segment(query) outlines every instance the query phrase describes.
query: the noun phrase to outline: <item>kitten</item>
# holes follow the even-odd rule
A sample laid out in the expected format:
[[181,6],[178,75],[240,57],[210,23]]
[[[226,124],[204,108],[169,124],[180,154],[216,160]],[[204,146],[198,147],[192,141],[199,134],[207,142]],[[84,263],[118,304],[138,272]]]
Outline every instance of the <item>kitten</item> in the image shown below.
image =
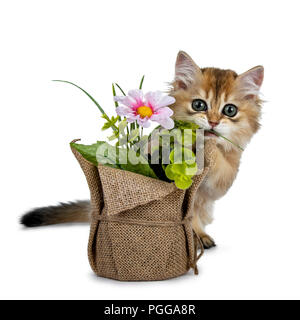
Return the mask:
[[[174,80],[171,84],[172,88],[169,94],[175,97],[176,103],[171,107],[174,112],[173,118],[179,120],[185,120],[194,122],[204,129],[216,131],[244,148],[258,128],[262,102],[259,97],[259,90],[263,80],[264,70],[260,65],[238,76],[234,71],[211,68],[200,69],[187,53],[180,51],[177,57]],[[214,201],[225,195],[235,179],[238,169],[242,151],[225,140],[216,136],[212,132],[205,131],[205,143],[213,144],[216,154],[216,163],[201,186],[195,199],[194,208],[195,212],[193,222],[193,227],[206,248],[215,246],[214,240],[205,232],[205,226],[212,222],[212,209]],[[79,201],[65,204],[34,209],[26,214],[21,218],[21,223],[28,227],[32,227],[69,222],[89,222],[91,209],[89,201]]]
[[[223,70],[215,68],[208,68],[200,69],[187,53],[180,51],[177,56],[175,76],[170,94],[176,98],[176,103],[172,107],[175,119],[191,121],[199,125],[203,130],[213,130],[229,139],[238,145],[244,148],[259,128],[262,101],[259,97],[259,92],[264,76],[264,70],[262,66],[258,66],[240,75],[231,70]],[[205,248],[209,248],[215,246],[214,240],[205,232],[205,226],[212,222],[212,212],[214,201],[225,195],[237,175],[242,151],[231,143],[209,132],[205,131],[205,143],[215,144],[216,163],[199,189],[198,194],[195,198],[193,226],[194,230],[202,240]]]

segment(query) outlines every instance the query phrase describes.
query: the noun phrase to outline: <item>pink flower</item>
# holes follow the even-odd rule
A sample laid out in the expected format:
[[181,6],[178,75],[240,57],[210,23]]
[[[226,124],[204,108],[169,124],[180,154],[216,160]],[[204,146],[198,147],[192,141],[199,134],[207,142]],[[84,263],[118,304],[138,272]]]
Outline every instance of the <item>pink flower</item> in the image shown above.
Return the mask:
[[147,128],[151,125],[150,120],[159,123],[163,127],[167,129],[172,129],[174,126],[174,121],[170,118],[173,114],[173,111],[167,106],[175,103],[175,98],[167,95],[163,95],[161,91],[149,92],[144,95],[142,90],[130,90],[127,96],[118,96],[114,97],[114,100],[120,103],[120,106],[115,109],[118,115],[126,117],[128,122],[131,123],[135,121],[143,127]]

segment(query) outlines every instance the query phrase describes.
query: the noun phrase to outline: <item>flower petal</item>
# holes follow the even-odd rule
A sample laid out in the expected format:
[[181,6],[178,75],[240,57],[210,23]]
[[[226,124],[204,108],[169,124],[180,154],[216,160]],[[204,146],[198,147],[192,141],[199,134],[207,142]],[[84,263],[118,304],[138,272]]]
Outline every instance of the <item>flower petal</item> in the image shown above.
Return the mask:
[[163,95],[163,93],[159,91],[154,91],[156,92],[149,92],[145,94],[145,96],[146,104],[150,106],[154,109],[155,109],[161,99]]
[[153,115],[152,115],[151,119],[155,121],[158,119],[166,118],[172,116],[174,112],[173,111],[173,110],[168,107],[163,107],[158,109],[157,109]]
[[116,108],[116,113],[120,116],[126,116],[126,117],[134,114],[131,108],[126,106],[120,106]]
[[130,116],[128,117],[126,117],[126,119],[128,123],[132,123],[136,121],[137,119],[137,117],[135,116],[131,116],[133,117]]
[[149,128],[151,125],[151,123],[148,118],[147,120],[139,124],[141,125],[141,126],[145,128]]
[[131,90],[128,92],[128,96],[130,96],[135,101],[136,105],[140,106],[144,104],[144,96],[142,90],[136,89],[135,90]]
[[150,127],[151,123],[149,118],[148,117],[142,118],[138,115],[136,119],[138,124],[143,127],[146,128]]
[[172,104],[176,102],[175,98],[167,95],[165,95],[161,92],[160,91],[157,91],[153,92],[149,92],[145,94],[145,98],[147,105],[149,105],[155,110]]
[[114,101],[118,102],[128,107],[133,108],[135,104],[135,100],[127,96],[115,96],[114,99]]
[[173,97],[166,95],[167,96],[163,96],[160,100],[157,105],[158,108],[161,108],[175,103],[176,99]]
[[161,119],[155,120],[157,122],[163,127],[166,129],[170,130],[170,129],[174,128],[174,121],[170,118],[165,118]]

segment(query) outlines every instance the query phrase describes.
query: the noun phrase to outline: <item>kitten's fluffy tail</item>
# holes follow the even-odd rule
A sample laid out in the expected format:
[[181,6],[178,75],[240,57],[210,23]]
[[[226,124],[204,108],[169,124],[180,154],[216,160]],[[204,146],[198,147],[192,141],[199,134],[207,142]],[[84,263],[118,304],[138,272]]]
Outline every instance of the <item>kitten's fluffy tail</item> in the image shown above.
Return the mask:
[[90,216],[91,206],[89,201],[76,201],[78,202],[61,203],[56,206],[52,206],[37,208],[30,211],[21,217],[20,223],[27,227],[33,227],[44,226],[54,224],[76,222],[90,222]]

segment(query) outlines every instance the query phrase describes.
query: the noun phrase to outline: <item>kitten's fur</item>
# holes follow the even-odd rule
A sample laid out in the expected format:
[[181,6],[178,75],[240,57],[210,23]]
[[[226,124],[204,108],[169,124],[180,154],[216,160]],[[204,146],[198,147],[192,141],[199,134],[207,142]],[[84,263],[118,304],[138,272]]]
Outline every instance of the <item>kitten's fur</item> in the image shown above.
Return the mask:
[[[176,70],[175,77],[170,94],[176,98],[176,103],[172,108],[174,112],[174,118],[180,120],[188,120],[199,124],[201,128],[210,130],[214,124],[214,130],[244,148],[254,134],[259,128],[259,122],[262,102],[259,97],[259,90],[263,80],[264,70],[262,66],[258,66],[240,75],[230,70],[222,70],[215,68],[208,68],[200,69],[186,52],[179,52],[176,63]],[[195,199],[195,212],[193,222],[193,228],[202,240],[205,247],[209,248],[215,245],[213,239],[205,233],[205,226],[212,222],[212,211],[214,202],[225,194],[233,183],[238,171],[242,151],[226,140],[215,136],[205,136],[205,143],[209,142],[215,144],[216,158],[216,163],[201,186]],[[198,98],[205,100],[208,106],[208,112],[196,112],[191,108],[192,100]],[[238,112],[236,116],[230,118],[222,114],[222,107],[230,103],[238,107]]]
[[[263,80],[264,70],[262,66],[256,67],[238,76],[234,71],[209,68],[200,69],[187,53],[180,51],[177,57],[175,72],[175,78],[172,84],[172,88],[169,94],[175,97],[176,102],[172,107],[175,119],[192,121],[200,125],[200,127],[209,130],[214,126],[214,130],[244,148],[258,128],[262,102],[259,97],[259,90]],[[215,245],[214,241],[205,231],[205,226],[212,222],[212,210],[214,201],[225,195],[235,179],[240,162],[241,150],[223,139],[215,136],[205,136],[205,142],[214,146],[216,154],[216,162],[206,179],[199,189],[199,195],[195,197],[195,213],[193,221],[193,228],[202,240],[205,247],[209,248]],[[90,204],[87,200],[78,202],[35,209],[21,217],[21,223],[28,227],[70,222],[88,222],[90,218]],[[232,118],[223,115],[221,111],[224,105],[230,103],[238,106],[238,114]],[[195,112],[191,107],[193,99],[200,99],[206,101],[209,109],[205,112]]]

